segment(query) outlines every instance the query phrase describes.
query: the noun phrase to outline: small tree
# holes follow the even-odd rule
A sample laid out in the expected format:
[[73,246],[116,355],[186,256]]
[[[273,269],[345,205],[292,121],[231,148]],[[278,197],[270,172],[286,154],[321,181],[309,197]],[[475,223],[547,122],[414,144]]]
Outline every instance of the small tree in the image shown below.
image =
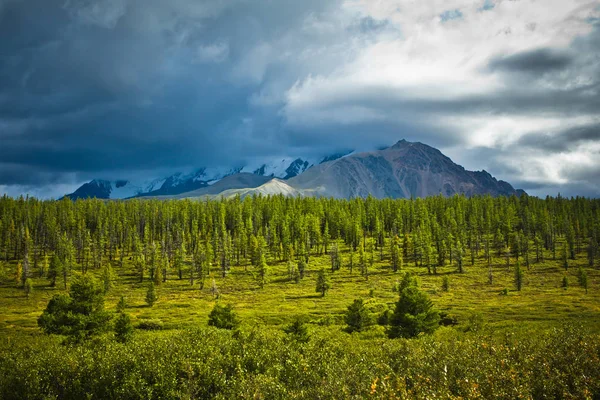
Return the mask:
[[569,281],[567,276],[565,275],[562,280],[562,285],[561,283],[562,288],[567,289],[569,285]]
[[520,266],[520,262],[517,262],[515,270],[515,284],[517,291],[521,291],[523,283],[523,272]]
[[321,296],[324,297],[326,292],[330,289],[331,285],[330,286],[329,280],[325,274],[325,270],[321,269],[318,273],[316,283],[316,292],[322,293],[321,294]]
[[349,306],[345,314],[344,320],[347,325],[345,330],[349,333],[356,332],[360,332],[364,330],[370,326],[374,324],[373,318],[370,311],[364,304],[363,299],[355,299],[353,303]]
[[213,326],[220,329],[226,329],[230,330],[235,329],[239,326],[239,321],[236,314],[233,310],[231,303],[224,306],[217,303],[212,310],[209,315],[208,325]]
[[305,323],[301,318],[296,318],[291,324],[284,328],[284,332],[291,336],[294,340],[300,343],[304,343],[308,342],[309,338],[308,329]]
[[219,298],[220,293],[215,280],[213,277],[211,285],[211,293],[213,296],[213,298]]
[[25,281],[24,286],[24,290],[27,297],[28,298],[29,298],[33,291],[33,284],[31,279],[29,278],[28,277]]
[[120,296],[120,299],[116,307],[117,312],[123,312],[127,306],[126,300],[125,300],[124,296]]
[[56,279],[62,274],[63,265],[59,257],[55,254],[51,259],[50,262],[48,269],[47,276],[50,281],[50,285],[51,287],[55,287],[56,283]]
[[298,261],[298,269],[299,279],[303,279],[306,267],[306,263],[304,257],[301,256]]
[[578,270],[578,277],[579,285],[583,288],[585,289],[587,295],[588,291],[588,279],[587,272],[580,266]]
[[157,292],[156,294],[155,286],[153,281],[151,281],[148,288],[145,299],[147,304],[151,307],[155,304],[158,299]]
[[108,329],[111,315],[104,310],[104,295],[102,286],[92,277],[88,275],[83,275],[75,278],[70,288],[68,296],[63,294],[53,296],[43,313],[38,319],[38,325],[48,334],[58,334],[68,336],[71,340],[78,341],[103,332]]
[[563,268],[567,271],[569,267],[567,249],[566,244],[564,244],[562,248],[562,260]]
[[114,328],[115,334],[115,339],[121,343],[125,343],[129,341],[133,335],[134,329],[131,319],[127,314],[123,312],[119,312],[115,324]]
[[103,268],[102,275],[102,280],[104,291],[105,294],[109,292],[110,290],[114,285],[113,280],[114,282],[114,272],[110,264],[108,264]]
[[261,253],[258,266],[257,265],[258,271],[258,283],[260,288],[263,289],[266,282],[266,278],[268,274],[268,266],[263,253]]
[[446,292],[450,291],[449,290],[449,278],[446,276],[444,276],[442,282],[442,290]]
[[413,275],[408,272],[406,272],[403,277],[401,281],[398,284],[396,290],[398,293],[402,293],[402,291],[408,287],[413,286],[418,286],[416,278],[412,276]]
[[17,265],[15,273],[15,277],[14,280],[18,286],[22,286],[23,284],[22,279],[21,281],[23,274],[23,270],[21,262],[20,261]]
[[422,333],[428,334],[433,332],[439,327],[440,317],[439,312],[434,308],[432,303],[426,294],[422,292],[415,286],[411,285],[402,291],[394,312],[390,320],[390,327],[388,331],[389,338],[405,337],[409,338],[414,337]]

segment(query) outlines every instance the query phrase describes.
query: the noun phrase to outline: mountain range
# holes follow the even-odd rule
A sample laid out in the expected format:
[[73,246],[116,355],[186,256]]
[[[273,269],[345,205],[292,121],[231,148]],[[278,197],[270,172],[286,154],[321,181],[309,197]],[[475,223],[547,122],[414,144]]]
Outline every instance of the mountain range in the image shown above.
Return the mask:
[[469,196],[488,194],[495,196],[520,195],[523,191],[514,189],[509,183],[497,179],[485,171],[468,171],[434,148],[423,143],[401,140],[392,146],[374,151],[357,153],[343,152],[327,156],[315,162],[309,158],[284,158],[232,168],[199,168],[191,173],[177,173],[164,178],[136,182],[124,180],[109,181],[96,179],[84,184],[74,192],[65,196],[72,199],[92,197],[103,199],[121,199],[137,197],[172,198],[200,198],[245,196],[257,194],[267,195],[282,194],[288,196],[318,196],[346,198],[373,196],[377,198],[399,198],[424,197],[441,194],[447,196],[462,194]]

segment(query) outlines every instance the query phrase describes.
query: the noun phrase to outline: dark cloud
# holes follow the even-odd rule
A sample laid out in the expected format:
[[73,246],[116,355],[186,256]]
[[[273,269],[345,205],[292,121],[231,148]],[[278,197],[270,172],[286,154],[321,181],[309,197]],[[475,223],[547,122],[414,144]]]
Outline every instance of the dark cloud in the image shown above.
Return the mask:
[[[403,27],[388,19],[339,10],[342,0],[270,1],[226,0],[0,0],[0,186],[32,187],[84,181],[98,177],[113,179],[141,174],[154,174],[194,167],[238,163],[252,157],[321,155],[344,148],[363,149],[392,144],[402,138],[421,141],[446,150],[464,145],[471,129],[439,123],[444,118],[478,117],[542,117],[569,118],[597,116],[600,109],[600,27],[595,23],[592,33],[579,36],[565,51],[550,47],[509,55],[494,56],[480,74],[498,76],[500,89],[455,96],[424,96],[398,89],[384,80],[358,85],[352,76],[326,100],[317,97],[305,106],[294,105],[286,95],[311,77],[338,77],[361,51],[381,40],[401,40]],[[580,145],[599,143],[598,124],[589,120],[559,132],[533,131],[519,140],[516,146],[550,154],[566,151]],[[511,149],[458,153],[457,161],[472,169],[486,169],[504,180],[518,180],[519,171],[506,164],[501,156]],[[592,193],[599,180],[594,174],[572,171],[573,188]],[[446,26],[468,22],[470,15],[456,8],[432,16],[448,22]],[[488,16],[500,7],[487,0],[481,4]],[[541,190],[548,185],[525,181],[533,190]]]
[[533,133],[523,136],[516,142],[514,146],[523,147],[554,152],[561,152],[573,149],[580,145],[584,145],[587,143],[596,143],[600,142],[600,124],[590,124],[582,126],[567,129],[561,132],[541,132]]
[[[238,162],[250,153],[268,154],[285,146],[285,140],[265,141],[265,134],[275,139],[281,118],[276,113],[253,108],[248,99],[269,84],[287,87],[306,72],[293,65],[298,51],[324,35],[302,26],[308,18],[314,20],[336,3],[312,0],[302,3],[290,0],[278,2],[216,1],[109,0],[101,2],[86,0],[22,0],[3,3],[0,13],[0,159],[5,165],[0,176],[0,185],[20,183],[37,184],[54,183],[60,175],[75,174],[84,180],[109,173],[118,174],[160,168],[170,169]],[[382,24],[373,20],[364,25],[377,30]],[[281,55],[285,45],[290,45],[291,54]],[[323,62],[323,68],[327,68],[327,58],[316,54]],[[28,173],[15,173],[17,166]],[[301,32],[290,36],[289,31]]]
[[530,51],[523,52],[507,56],[498,57],[491,60],[488,67],[492,70],[498,70],[510,72],[518,72],[536,74],[565,69],[573,62],[573,56],[564,51],[560,51],[555,49],[543,48]]

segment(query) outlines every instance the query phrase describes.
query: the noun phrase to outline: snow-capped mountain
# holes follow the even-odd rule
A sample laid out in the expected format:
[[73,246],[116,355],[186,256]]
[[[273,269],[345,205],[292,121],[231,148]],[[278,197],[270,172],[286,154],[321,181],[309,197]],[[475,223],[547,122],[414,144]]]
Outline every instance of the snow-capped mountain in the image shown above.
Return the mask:
[[119,180],[113,181],[96,179],[84,184],[74,192],[65,196],[72,199],[94,197],[101,199],[122,199],[134,197],[159,196],[166,196],[189,192],[209,186],[228,176],[240,173],[249,173],[262,176],[283,179],[288,179],[298,176],[311,167],[320,163],[337,159],[346,155],[347,153],[338,153],[321,158],[301,158],[285,156],[272,158],[266,162],[262,159],[253,160],[241,166],[231,167],[216,167],[207,168],[203,167],[187,172],[178,172],[169,176],[158,179],[147,180],[139,182],[135,180]]
[[124,180],[109,181],[107,180],[96,179],[84,184],[74,192],[65,196],[73,199],[93,197],[101,199],[123,199],[137,196],[154,191],[161,187],[167,179],[162,179],[146,180],[139,182]]
[[425,197],[435,195],[451,196],[457,194],[469,196],[489,194],[495,196],[521,195],[525,192],[514,189],[509,183],[496,179],[485,171],[468,171],[434,148],[419,142],[400,141],[382,150],[363,152],[342,152],[316,160],[290,157],[278,157],[268,162],[247,162],[243,167],[225,168],[200,168],[188,173],[180,172],[162,179],[148,181],[138,184],[125,180],[114,181],[94,180],[83,185],[73,193],[65,196],[73,199],[91,197],[106,199],[115,199],[146,196],[164,198],[207,198],[257,195],[316,196],[347,198],[372,196],[377,197],[404,198]]
[[256,168],[252,168],[250,165],[242,169],[241,172],[250,172],[258,175],[283,179],[288,179],[298,175],[303,172],[315,163],[311,160],[307,160],[300,158],[280,158],[282,159],[277,159],[269,163],[264,163]]

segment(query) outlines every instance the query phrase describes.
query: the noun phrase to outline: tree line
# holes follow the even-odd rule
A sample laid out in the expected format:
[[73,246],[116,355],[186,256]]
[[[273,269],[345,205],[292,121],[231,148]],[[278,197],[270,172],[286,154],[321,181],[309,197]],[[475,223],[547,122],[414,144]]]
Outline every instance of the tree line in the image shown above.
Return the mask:
[[[126,261],[132,264],[140,281],[149,280],[159,285],[169,279],[188,279],[191,285],[198,284],[202,287],[211,272],[225,277],[232,268],[251,268],[261,288],[266,283],[270,264],[283,262],[288,264],[290,279],[301,280],[312,256],[326,254],[330,257],[332,273],[343,266],[357,270],[368,279],[369,271],[375,260],[387,262],[394,272],[409,262],[435,275],[439,266],[454,265],[459,272],[483,259],[490,266],[499,259],[529,267],[531,263],[543,261],[545,254],[560,260],[567,269],[570,261],[585,254],[591,267],[597,263],[600,231],[600,201],[596,199],[552,197],[542,199],[525,195],[519,197],[435,197],[411,199],[367,199],[295,198],[279,196],[196,201],[190,200],[159,201],[149,200],[105,201],[94,199],[72,201],[67,198],[59,201],[0,197],[0,260],[17,263],[15,280],[25,289],[28,278],[36,275],[47,277],[50,285],[66,285],[74,269],[84,273],[91,269],[101,271],[110,278],[112,266],[122,266]],[[328,285],[324,283],[321,288],[324,295]]]

